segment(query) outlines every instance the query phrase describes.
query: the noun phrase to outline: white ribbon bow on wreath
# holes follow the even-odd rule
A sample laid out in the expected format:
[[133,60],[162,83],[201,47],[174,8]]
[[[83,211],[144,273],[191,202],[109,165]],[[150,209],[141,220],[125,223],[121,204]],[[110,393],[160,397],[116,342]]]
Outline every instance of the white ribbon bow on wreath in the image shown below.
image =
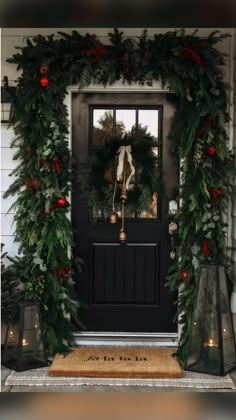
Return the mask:
[[122,175],[124,168],[124,163],[126,153],[127,155],[127,159],[129,163],[131,170],[131,172],[129,176],[126,181],[126,190],[130,189],[129,188],[129,184],[131,180],[131,179],[135,173],[135,169],[133,164],[131,152],[131,145],[127,146],[121,146],[118,151],[119,157],[118,165],[117,170],[117,181],[121,180],[122,179]]

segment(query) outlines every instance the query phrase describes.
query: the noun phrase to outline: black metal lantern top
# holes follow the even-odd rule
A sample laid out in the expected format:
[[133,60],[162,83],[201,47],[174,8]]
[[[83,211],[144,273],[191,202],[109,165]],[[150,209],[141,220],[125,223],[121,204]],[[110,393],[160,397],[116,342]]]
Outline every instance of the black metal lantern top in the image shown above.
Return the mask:
[[9,325],[4,348],[3,360],[3,364],[17,371],[22,371],[35,368],[44,367],[48,365],[47,361],[47,357],[42,337],[41,321],[39,305],[36,303],[29,302],[19,303],[17,320],[14,324]]
[[7,76],[4,76],[3,79],[1,89],[1,122],[4,123],[8,123],[10,122],[13,110],[13,105],[15,98],[16,92],[16,88],[13,86],[9,86],[9,84]]
[[229,301],[227,282],[224,267],[213,264],[201,267],[199,282],[193,313],[192,326],[188,344],[188,351],[184,369],[193,371],[223,376],[236,367],[236,355],[235,340]]

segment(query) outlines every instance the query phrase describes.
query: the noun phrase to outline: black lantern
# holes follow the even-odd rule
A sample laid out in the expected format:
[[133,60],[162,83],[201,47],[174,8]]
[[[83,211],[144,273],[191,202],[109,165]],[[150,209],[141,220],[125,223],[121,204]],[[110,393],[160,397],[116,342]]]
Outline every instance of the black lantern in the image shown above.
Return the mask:
[[41,326],[39,305],[37,303],[25,302],[19,304],[18,310],[17,323],[8,326],[3,356],[3,365],[15,370],[20,371],[48,366],[47,357],[43,343]]
[[3,79],[1,89],[1,123],[9,123],[11,119],[13,111],[13,105],[15,97],[16,92],[16,88],[13,86],[9,86],[8,80],[7,76],[4,76]]
[[212,265],[201,266],[199,283],[193,312],[192,327],[188,343],[187,354],[185,365],[186,370],[216,375],[223,376],[236,367],[236,353],[235,342],[229,299],[226,276],[224,267],[212,264]]

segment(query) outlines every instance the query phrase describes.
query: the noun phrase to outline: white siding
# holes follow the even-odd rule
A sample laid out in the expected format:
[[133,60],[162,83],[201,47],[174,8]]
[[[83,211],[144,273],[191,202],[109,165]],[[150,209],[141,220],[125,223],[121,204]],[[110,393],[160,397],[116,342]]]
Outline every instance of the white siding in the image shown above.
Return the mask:
[[10,256],[15,256],[18,252],[18,247],[14,240],[15,223],[14,225],[13,220],[14,215],[12,210],[8,215],[7,213],[12,204],[14,203],[15,199],[14,197],[10,197],[6,199],[3,199],[3,194],[13,182],[15,178],[14,176],[8,176],[11,172],[16,166],[17,162],[12,159],[14,154],[15,150],[10,148],[11,141],[14,137],[13,130],[8,128],[6,124],[2,124],[1,131],[1,242],[5,244],[4,251],[7,251]]
[[[113,32],[112,28],[51,28],[6,28],[1,30],[2,44],[2,49],[1,62],[2,76],[7,75],[9,79],[10,83],[14,84],[19,74],[16,70],[15,66],[6,62],[7,58],[11,57],[14,52],[17,52],[14,47],[25,45],[25,38],[40,34],[44,35],[55,34],[59,31],[70,33],[75,29],[84,34],[88,32],[95,33],[103,42],[107,42],[107,36],[108,32]],[[12,160],[13,151],[9,148],[13,135],[12,130],[7,130],[6,125],[2,125],[1,130],[2,142],[1,149],[2,155],[1,159],[2,165],[1,174],[2,178],[1,189],[3,193],[14,180],[14,177],[9,178],[10,171],[16,166],[17,162]],[[14,238],[14,225],[11,226],[12,215],[4,216],[7,210],[14,200],[8,199],[2,202],[1,214],[2,212],[2,242],[6,244],[5,250],[12,256],[16,253],[17,247],[13,242]],[[224,70],[225,81],[230,82],[232,71],[233,58],[232,51],[232,38],[228,38],[218,45],[220,51],[228,55],[226,58],[226,64]],[[143,30],[142,28],[121,28],[124,32],[125,36],[134,37],[139,36]],[[164,33],[174,28],[149,28],[147,33],[151,36],[156,33]],[[199,28],[199,35],[206,36],[216,28]],[[234,29],[225,28],[221,28],[221,32],[230,32],[235,36]],[[234,218],[234,231],[232,235],[234,241],[236,242],[236,234],[235,229],[236,223]],[[190,33],[194,32],[192,28],[187,28],[185,32]],[[229,134],[232,138],[232,126]],[[234,135],[234,141],[236,145],[236,140]],[[230,233],[229,238],[232,238]]]

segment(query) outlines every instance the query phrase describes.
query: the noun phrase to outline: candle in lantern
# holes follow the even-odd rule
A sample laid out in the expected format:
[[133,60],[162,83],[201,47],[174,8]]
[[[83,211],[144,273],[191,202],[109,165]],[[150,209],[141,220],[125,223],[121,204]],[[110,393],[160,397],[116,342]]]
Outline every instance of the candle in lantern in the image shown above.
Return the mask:
[[209,338],[208,342],[204,344],[204,363],[205,367],[209,369],[209,370],[213,370],[217,369],[218,363],[218,344],[217,344],[215,339],[211,338]]
[[24,337],[22,340],[22,345],[24,346],[28,346],[28,342]]
[[9,343],[14,344],[16,336],[15,338],[15,335],[14,330],[10,330],[9,333],[8,340],[9,338]]

